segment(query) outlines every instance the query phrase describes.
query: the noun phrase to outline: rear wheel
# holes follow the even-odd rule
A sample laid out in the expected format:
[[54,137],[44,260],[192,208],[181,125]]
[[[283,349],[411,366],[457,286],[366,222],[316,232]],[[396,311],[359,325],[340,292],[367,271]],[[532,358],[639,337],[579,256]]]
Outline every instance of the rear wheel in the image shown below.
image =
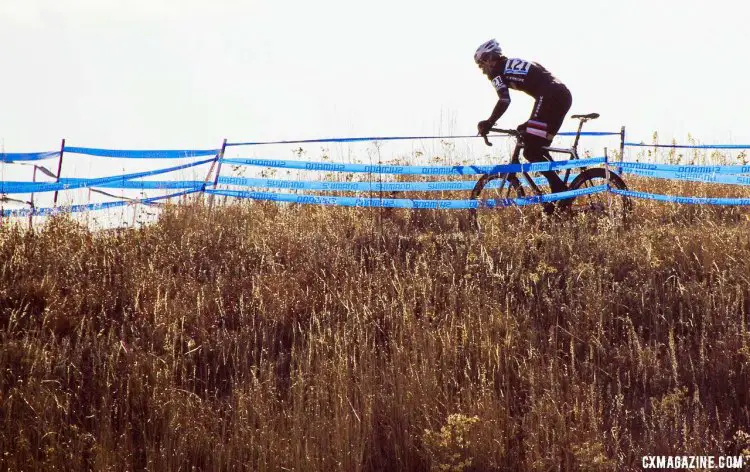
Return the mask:
[[507,213],[501,211],[502,206],[507,206],[507,199],[522,198],[526,195],[516,175],[504,173],[495,174],[486,174],[481,177],[473,189],[470,198],[478,201],[478,206],[469,210],[471,229],[476,230],[484,230],[489,229],[494,225],[502,224],[504,215],[507,218]]
[[[580,211],[595,212],[620,220],[626,221],[632,209],[632,200],[626,196],[613,194],[609,192],[599,192],[575,197],[570,208],[575,212]],[[598,167],[586,169],[577,176],[570,185],[570,190],[585,189],[607,184],[607,172],[605,168]],[[622,190],[627,190],[627,186],[620,176],[609,170],[609,181],[610,187]]]

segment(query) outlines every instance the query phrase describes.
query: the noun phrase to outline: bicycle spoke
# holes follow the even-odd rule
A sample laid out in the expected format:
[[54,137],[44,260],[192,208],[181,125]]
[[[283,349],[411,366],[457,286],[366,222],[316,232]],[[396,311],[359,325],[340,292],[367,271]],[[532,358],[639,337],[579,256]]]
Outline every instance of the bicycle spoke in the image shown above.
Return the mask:
[[[608,215],[619,220],[624,220],[630,209],[631,204],[629,198],[622,196],[615,196],[607,192],[598,192],[575,198],[582,204],[576,206],[579,210],[590,211],[604,215]],[[573,190],[600,186],[609,183],[612,187],[623,189],[627,188],[621,178],[616,173],[608,172],[602,168],[592,168],[585,171],[577,177],[571,186]]]
[[[473,200],[502,202],[514,198],[524,196],[524,191],[514,174],[493,174],[483,176],[477,183],[472,191],[471,198]],[[491,230],[492,226],[500,223],[507,214],[503,208],[491,203],[486,205],[481,204],[475,209],[470,211],[472,225],[475,230],[478,229]]]

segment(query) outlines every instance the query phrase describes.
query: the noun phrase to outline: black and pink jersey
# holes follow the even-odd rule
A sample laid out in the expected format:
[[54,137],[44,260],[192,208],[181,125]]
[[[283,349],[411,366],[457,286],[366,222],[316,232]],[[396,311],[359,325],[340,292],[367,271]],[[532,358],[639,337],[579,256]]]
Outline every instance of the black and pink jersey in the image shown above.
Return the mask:
[[489,77],[500,98],[510,101],[508,88],[522,91],[536,99],[546,95],[553,94],[565,86],[540,64],[522,59],[502,57],[496,69],[490,72]]

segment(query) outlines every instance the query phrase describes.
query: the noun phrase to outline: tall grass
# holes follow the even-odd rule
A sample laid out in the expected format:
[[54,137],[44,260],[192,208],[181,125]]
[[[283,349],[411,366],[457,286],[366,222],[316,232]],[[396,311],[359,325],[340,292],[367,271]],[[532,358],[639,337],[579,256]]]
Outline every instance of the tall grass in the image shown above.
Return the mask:
[[[571,221],[545,220],[536,208],[500,210],[504,224],[479,237],[457,231],[464,213],[331,208],[239,203],[210,210],[200,203],[170,208],[153,226],[113,232],[94,232],[62,216],[33,231],[7,226],[0,230],[0,445],[5,470],[366,470],[639,470],[643,454],[715,455],[748,453],[750,438],[750,211],[676,206],[637,201],[634,223],[625,228],[584,214]],[[704,191],[709,187],[687,182],[672,191]],[[666,184],[641,180],[643,190]]]

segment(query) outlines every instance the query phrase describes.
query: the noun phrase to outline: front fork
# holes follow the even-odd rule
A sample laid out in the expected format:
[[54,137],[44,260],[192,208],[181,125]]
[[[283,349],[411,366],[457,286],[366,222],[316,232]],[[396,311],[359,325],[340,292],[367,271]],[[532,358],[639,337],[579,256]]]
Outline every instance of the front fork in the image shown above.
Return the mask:
[[[532,189],[537,196],[543,194],[539,188],[526,171],[521,173],[528,184]],[[519,164],[521,151],[524,147],[522,142],[518,142],[514,150],[510,164]],[[504,189],[506,184],[507,184],[508,176],[512,174],[516,174],[514,171],[509,173],[503,173],[503,177],[498,189]]]

